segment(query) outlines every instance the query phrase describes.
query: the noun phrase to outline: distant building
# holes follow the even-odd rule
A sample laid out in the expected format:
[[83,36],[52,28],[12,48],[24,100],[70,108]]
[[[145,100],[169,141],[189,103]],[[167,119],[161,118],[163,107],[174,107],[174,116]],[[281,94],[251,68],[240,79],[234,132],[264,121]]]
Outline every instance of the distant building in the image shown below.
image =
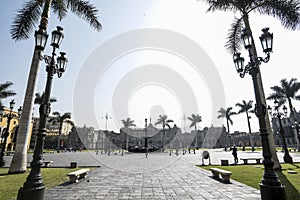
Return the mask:
[[79,136],[86,149],[102,150],[107,151],[110,149],[126,149],[134,147],[143,148],[145,147],[145,138],[147,138],[148,148],[162,148],[163,144],[163,138],[165,138],[165,148],[195,148],[193,147],[202,148],[200,147],[209,148],[219,148],[225,146],[225,127],[216,127],[204,128],[203,130],[193,131],[190,133],[182,133],[180,128],[175,125],[174,127],[165,129],[165,135],[162,129],[155,128],[151,123],[147,127],[147,129],[143,128],[121,128],[119,133],[111,131],[96,130],[92,127],[76,127]]
[[261,146],[261,138],[259,132],[255,132],[250,134],[250,133],[236,131],[233,133],[228,135],[229,146],[235,145],[238,146],[242,147],[245,146],[251,147],[252,146],[251,141],[252,139],[253,146],[256,147]]
[[[16,139],[18,132],[18,130],[19,118],[12,118],[10,122],[9,130],[9,134],[7,138],[6,148],[6,151],[14,151],[16,144]],[[7,127],[7,123],[8,119],[5,117],[0,116],[0,135],[1,133],[0,142],[2,146],[4,139],[4,134],[6,131]],[[4,114],[8,114],[10,113],[10,109],[5,107],[4,108]],[[12,114],[17,116],[18,115],[17,111],[12,111]]]
[[[294,123],[291,117],[282,117],[281,121],[284,132],[285,137],[286,139],[286,143],[288,147],[294,147],[294,148],[298,146],[298,139],[297,132],[293,123]],[[271,121],[272,123],[273,134],[274,134],[275,145],[280,146],[282,146],[283,145],[282,134],[281,135],[280,130],[279,119],[276,117],[272,117]],[[296,112],[295,110],[295,114],[298,124],[300,121],[300,111]]]
[[[45,144],[44,148],[47,149],[47,148],[51,149],[55,149],[57,146],[57,141],[59,134],[59,123],[57,123],[53,124],[52,122],[48,122],[49,119],[53,117],[51,116],[49,116],[47,121],[46,124],[46,130]],[[72,129],[72,125],[68,123],[64,122],[62,126],[61,137],[60,143],[61,147],[62,147],[66,146],[67,138]],[[33,121],[32,136],[31,134],[30,148],[34,148],[39,125],[39,118],[35,117],[34,117],[32,121]]]

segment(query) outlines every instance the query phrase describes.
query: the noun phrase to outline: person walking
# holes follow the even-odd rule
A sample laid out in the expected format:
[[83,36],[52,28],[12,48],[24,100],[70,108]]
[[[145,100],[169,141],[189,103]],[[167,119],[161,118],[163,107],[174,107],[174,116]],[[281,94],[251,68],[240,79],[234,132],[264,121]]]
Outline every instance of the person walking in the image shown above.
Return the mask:
[[232,156],[233,154],[235,164],[239,163],[238,162],[237,150],[236,146],[233,146],[232,151]]

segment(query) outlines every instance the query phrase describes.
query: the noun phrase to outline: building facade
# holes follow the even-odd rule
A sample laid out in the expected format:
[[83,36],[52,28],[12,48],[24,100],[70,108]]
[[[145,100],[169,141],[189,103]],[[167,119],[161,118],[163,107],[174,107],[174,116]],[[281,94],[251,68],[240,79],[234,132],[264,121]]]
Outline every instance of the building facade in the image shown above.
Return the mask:
[[[64,149],[67,145],[67,138],[71,131],[73,126],[69,123],[64,122],[62,125],[62,128],[61,135],[59,136],[59,129],[60,125],[61,124],[57,123],[54,124],[48,121],[51,117],[52,116],[50,116],[47,121],[46,126],[46,134],[44,148],[47,149],[56,149],[57,147],[58,137],[61,137],[60,138],[60,147]],[[30,143],[30,148],[33,149],[35,145],[36,137],[38,132],[39,122],[39,118],[35,117],[31,120],[33,121],[33,125],[31,138]]]
[[[287,146],[291,148],[295,148],[298,146],[299,134],[299,128],[298,131],[296,130],[297,126],[295,126],[294,121],[295,120],[292,120],[291,116],[288,117],[286,116],[282,117],[281,116],[282,129],[283,127],[284,134],[286,141]],[[279,119],[276,117],[272,117],[271,122],[272,122],[273,136],[274,134],[275,145],[283,147],[283,142],[282,135],[280,132],[280,126]],[[300,122],[300,111],[296,112],[295,110],[295,116],[298,123]]]
[[[16,139],[18,132],[19,117],[13,117],[10,122],[9,130],[9,134],[7,138],[6,147],[6,151],[14,151],[16,143]],[[8,118],[6,117],[0,116],[0,135],[1,133],[0,142],[0,143],[2,147],[4,140],[4,136],[7,129]],[[4,108],[4,115],[5,115],[10,113],[10,109],[5,107]],[[12,111],[12,114],[16,116],[18,116],[18,115],[17,111]]]

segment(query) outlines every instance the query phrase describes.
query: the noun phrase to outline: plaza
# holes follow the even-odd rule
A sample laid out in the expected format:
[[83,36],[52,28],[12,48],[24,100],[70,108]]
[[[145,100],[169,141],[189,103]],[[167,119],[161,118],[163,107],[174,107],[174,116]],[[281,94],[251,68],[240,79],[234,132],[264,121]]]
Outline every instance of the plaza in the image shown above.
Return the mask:
[[[78,152],[48,153],[44,154],[44,159],[54,161],[50,167],[70,167],[70,162],[76,162],[79,167],[95,168],[88,173],[87,178],[81,180],[77,183],[72,183],[66,182],[60,185],[45,191],[44,200],[50,200],[109,199],[180,199],[184,200],[195,199],[221,200],[226,199],[230,200],[235,199],[260,199],[260,191],[256,189],[231,179],[230,184],[226,184],[212,178],[209,171],[197,167],[197,165],[202,165],[202,154],[203,150],[197,150],[195,154],[191,152],[184,155],[180,151],[177,157],[174,150],[170,157],[169,152],[161,153],[162,152],[152,153],[146,158],[144,153],[124,153],[123,156],[117,151],[111,155],[92,152]],[[220,159],[224,159],[228,160],[230,164],[234,163],[231,151],[224,152],[224,149],[209,149],[212,165],[221,165]],[[248,157],[257,157],[261,156],[261,152],[246,152],[238,151],[239,158]],[[293,158],[295,162],[300,162],[300,154],[292,153]],[[278,152],[279,161],[283,163],[283,153]],[[12,156],[5,156],[8,165]],[[204,160],[205,164],[208,165],[208,160]],[[32,159],[29,153],[28,160]]]

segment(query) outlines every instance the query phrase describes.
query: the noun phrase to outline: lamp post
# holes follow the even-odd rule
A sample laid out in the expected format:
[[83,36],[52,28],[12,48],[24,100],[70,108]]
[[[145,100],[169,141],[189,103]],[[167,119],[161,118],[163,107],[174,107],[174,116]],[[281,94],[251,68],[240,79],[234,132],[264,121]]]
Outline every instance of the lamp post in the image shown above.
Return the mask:
[[[287,163],[293,163],[293,160],[289,153],[286,142],[284,130],[282,126],[282,122],[281,119],[282,115],[287,115],[287,108],[284,104],[283,109],[284,113],[282,113],[279,111],[279,107],[280,107],[277,100],[274,101],[275,107],[274,106],[275,113],[273,113],[273,116],[278,118],[280,129],[279,133],[280,132],[281,133],[283,142],[284,156],[284,162]],[[269,113],[272,117],[272,108],[269,106],[268,107]]]
[[108,124],[108,120],[111,119],[112,119],[108,114],[106,111],[106,115],[101,118],[104,119],[105,119],[105,131],[107,134],[104,136],[106,136],[105,141],[105,146],[107,147],[105,147],[108,153],[109,156],[110,154],[110,143],[108,147],[108,138],[107,140],[108,137],[108,133],[109,133],[107,128]]
[[2,108],[0,108],[0,117],[4,118],[5,116],[7,119],[7,126],[5,132],[3,136],[4,136],[4,140],[2,144],[1,152],[0,157],[0,167],[3,167],[5,164],[4,156],[6,148],[7,139],[10,133],[9,132],[11,119],[15,118],[20,116],[22,111],[22,107],[21,106],[18,110],[18,115],[13,114],[12,112],[15,105],[15,104],[14,100],[11,100],[10,103],[10,110],[8,114],[4,114],[4,109]]
[[265,96],[263,91],[259,87],[261,83],[258,78],[260,75],[260,71],[259,67],[262,62],[267,63],[270,58],[270,53],[272,52],[273,42],[273,34],[269,32],[269,28],[262,29],[262,33],[260,39],[263,50],[266,55],[266,58],[258,57],[254,56],[256,51],[251,31],[248,29],[244,29],[242,36],[242,41],[243,39],[245,49],[248,50],[250,60],[246,66],[244,66],[244,59],[239,52],[234,52],[233,58],[236,69],[242,79],[246,75],[244,74],[249,73],[252,77],[254,90],[256,102],[255,109],[255,113],[259,120],[259,124],[261,140],[263,149],[264,167],[264,172],[262,180],[260,184],[260,188],[261,196],[262,200],[280,199],[286,199],[285,192],[285,187],[281,183],[277,175],[274,171],[273,167],[274,163],[271,157],[271,150],[269,144],[267,128],[267,123],[265,118],[266,112],[266,107],[264,104],[262,97]]
[[145,118],[145,142],[146,156],[147,159],[148,155],[148,144],[147,129],[148,125],[147,124],[147,118]]
[[[39,109],[39,116],[40,114],[39,124],[36,142],[33,157],[31,164],[31,170],[26,180],[23,185],[23,187],[19,189],[18,196],[17,200],[42,200],[43,198],[45,188],[42,177],[41,170],[43,151],[44,142],[46,134],[46,124],[47,118],[50,113],[50,100],[51,90],[53,77],[56,73],[60,78],[65,71],[67,63],[67,58],[65,57],[65,53],[60,53],[60,55],[55,61],[56,55],[55,51],[59,47],[64,36],[63,32],[63,28],[58,26],[57,29],[52,32],[52,41],[51,46],[53,47],[52,56],[42,55],[42,51],[40,51],[40,59],[45,61],[46,65],[47,79],[43,99]],[[39,46],[41,41],[46,40],[48,36],[44,33],[40,33],[37,31],[35,35],[36,41],[36,46]]]

